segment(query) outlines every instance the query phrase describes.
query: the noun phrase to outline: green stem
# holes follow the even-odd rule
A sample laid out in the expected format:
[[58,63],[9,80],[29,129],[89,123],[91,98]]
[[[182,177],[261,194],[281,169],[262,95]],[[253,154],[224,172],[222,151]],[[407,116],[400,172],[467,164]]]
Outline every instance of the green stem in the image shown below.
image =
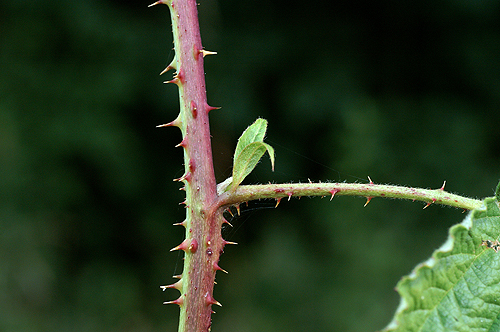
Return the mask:
[[444,187],[437,189],[426,189],[368,183],[367,184],[353,183],[300,183],[296,184],[279,184],[257,185],[244,185],[240,186],[233,192],[228,191],[219,196],[218,204],[222,206],[234,205],[251,200],[270,198],[277,199],[305,196],[327,196],[331,198],[342,195],[353,196],[364,196],[369,200],[374,197],[405,199],[416,201],[421,201],[427,203],[426,207],[433,203],[437,204],[446,205],[467,210],[478,209],[482,204],[482,200],[471,199],[444,191]]

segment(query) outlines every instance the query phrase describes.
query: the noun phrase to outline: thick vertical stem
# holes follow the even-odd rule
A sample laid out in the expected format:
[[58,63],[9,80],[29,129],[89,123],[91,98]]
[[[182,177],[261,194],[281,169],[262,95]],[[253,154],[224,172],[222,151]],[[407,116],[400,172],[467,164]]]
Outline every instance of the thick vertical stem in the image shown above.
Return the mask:
[[215,178],[213,169],[208,114],[214,108],[207,105],[203,61],[205,53],[202,48],[197,11],[196,0],[162,0],[156,3],[161,3],[169,5],[171,14],[174,39],[175,58],[166,70],[173,69],[177,70],[172,81],[168,81],[179,86],[180,113],[176,119],[165,126],[177,126],[182,130],[183,141],[179,144],[184,150],[185,174],[177,181],[183,181],[186,194],[186,219],[181,224],[186,227],[186,239],[174,249],[185,251],[185,257],[183,273],[179,281],[167,287],[176,288],[182,292],[177,300],[166,303],[177,303],[181,308],[179,327],[179,332],[209,331],[211,322],[212,304],[219,304],[213,297],[213,289],[216,271],[219,270],[218,261],[224,245],[220,232],[222,221],[222,213],[213,206],[217,196]]

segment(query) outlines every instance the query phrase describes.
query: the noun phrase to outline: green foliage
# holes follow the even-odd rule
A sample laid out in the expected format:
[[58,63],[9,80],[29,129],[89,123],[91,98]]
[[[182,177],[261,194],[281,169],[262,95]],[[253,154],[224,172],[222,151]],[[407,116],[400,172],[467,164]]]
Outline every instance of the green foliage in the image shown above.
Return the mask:
[[250,174],[267,150],[271,160],[272,170],[274,170],[274,162],[275,158],[274,149],[268,144],[263,142],[266,133],[267,125],[267,120],[259,118],[251,125],[246,129],[238,140],[234,155],[234,160],[232,182],[226,189],[235,190],[245,177]]
[[399,308],[394,320],[385,331],[433,331],[437,332],[446,331],[497,331],[500,327],[500,254],[489,245],[482,247],[483,241],[489,241],[496,244],[500,236],[500,211],[497,200],[493,198],[488,198],[484,200],[485,208],[470,212],[463,222],[452,227],[448,239],[443,246],[434,252],[431,259],[417,266],[410,276],[403,278],[398,284],[397,288],[402,297]]

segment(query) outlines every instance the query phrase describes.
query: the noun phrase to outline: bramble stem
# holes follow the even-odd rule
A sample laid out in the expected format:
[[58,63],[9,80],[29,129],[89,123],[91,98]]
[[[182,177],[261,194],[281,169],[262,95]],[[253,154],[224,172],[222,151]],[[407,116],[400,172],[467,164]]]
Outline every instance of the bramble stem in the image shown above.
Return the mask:
[[232,205],[252,200],[270,198],[279,199],[291,197],[306,196],[328,196],[331,198],[342,195],[353,196],[365,196],[369,200],[374,197],[405,199],[416,201],[421,201],[427,203],[426,207],[433,203],[450,206],[467,210],[478,209],[482,204],[482,200],[471,199],[444,191],[444,188],[436,189],[426,189],[368,183],[367,184],[353,183],[298,183],[295,184],[242,185],[238,187],[234,193],[227,192],[219,196],[219,205]]

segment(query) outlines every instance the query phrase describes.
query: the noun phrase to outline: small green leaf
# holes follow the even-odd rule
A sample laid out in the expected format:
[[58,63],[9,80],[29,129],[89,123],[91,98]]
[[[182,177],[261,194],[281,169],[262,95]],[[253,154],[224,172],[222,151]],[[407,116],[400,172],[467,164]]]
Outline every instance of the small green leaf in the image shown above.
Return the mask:
[[235,190],[240,183],[244,180],[246,176],[250,174],[266,151],[268,151],[271,157],[271,163],[274,170],[274,151],[272,147],[265,143],[261,142],[254,142],[247,145],[234,160],[233,173],[233,180],[230,186],[231,190]]
[[238,141],[234,156],[235,161],[237,157],[246,146],[254,142],[263,142],[267,128],[267,120],[259,118],[243,132]]
[[393,321],[384,331],[489,331],[500,331],[500,255],[497,245],[500,234],[500,210],[496,198],[485,198],[483,208],[470,212],[463,222],[450,228],[448,239],[442,247],[435,251],[430,259],[418,265],[410,275],[403,278],[397,285],[397,289],[401,296],[401,302]]
[[267,128],[267,120],[259,118],[243,132],[238,141],[234,156],[234,160],[232,180],[231,184],[224,188],[220,187],[220,191],[235,190],[248,174],[250,174],[266,151],[269,153],[271,161],[272,169],[274,172],[274,161],[275,159],[274,150],[270,145],[263,142]]

